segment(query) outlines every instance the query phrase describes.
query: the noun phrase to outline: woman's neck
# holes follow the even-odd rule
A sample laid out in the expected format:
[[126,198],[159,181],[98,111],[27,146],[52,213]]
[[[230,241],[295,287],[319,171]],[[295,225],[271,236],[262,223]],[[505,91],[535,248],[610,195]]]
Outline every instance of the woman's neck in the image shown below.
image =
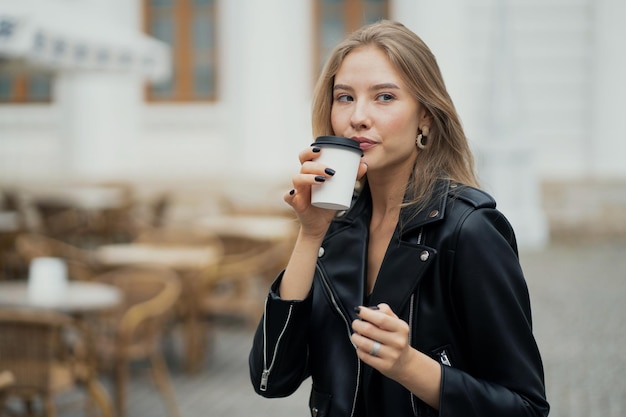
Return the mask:
[[404,198],[409,177],[408,175],[395,174],[395,175],[376,176],[376,175],[368,176],[368,183],[370,190],[372,201],[372,225],[389,222],[390,220],[395,225],[398,219],[402,202]]

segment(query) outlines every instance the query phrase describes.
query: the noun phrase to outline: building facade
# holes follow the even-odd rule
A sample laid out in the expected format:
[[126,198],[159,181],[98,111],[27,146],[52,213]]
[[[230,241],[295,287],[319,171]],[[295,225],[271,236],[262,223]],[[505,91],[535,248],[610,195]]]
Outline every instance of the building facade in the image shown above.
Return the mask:
[[[310,100],[326,26],[320,26],[320,19],[338,16],[320,14],[319,3],[364,4],[368,1],[218,0],[210,2],[214,16],[212,57],[214,66],[215,91],[208,100],[160,100],[152,98],[144,76],[122,71],[55,70],[50,101],[41,103],[0,103],[0,183],[59,180],[160,179],[173,183],[177,181],[209,181],[226,176],[239,176],[287,183],[297,166],[297,152],[312,141],[310,126]],[[383,2],[389,18],[403,22],[425,40],[438,58],[446,82],[460,114],[477,157],[479,172],[486,189],[494,193],[519,230],[528,230],[528,240],[539,242],[546,238],[544,184],[569,184],[583,181],[626,182],[626,139],[620,116],[626,108],[626,56],[624,52],[626,3],[620,0],[473,0],[442,0],[438,1],[392,0]],[[139,0],[55,1],[89,9],[130,28],[145,30],[149,4]]]

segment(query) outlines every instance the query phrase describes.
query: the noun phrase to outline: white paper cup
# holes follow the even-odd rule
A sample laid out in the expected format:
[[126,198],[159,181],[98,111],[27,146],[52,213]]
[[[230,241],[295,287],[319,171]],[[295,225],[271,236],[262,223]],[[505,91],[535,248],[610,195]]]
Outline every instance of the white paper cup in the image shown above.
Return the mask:
[[324,183],[316,184],[312,186],[311,204],[320,208],[338,210],[346,210],[350,208],[362,153],[358,142],[349,138],[333,136],[320,136],[315,140],[314,145],[321,148],[320,156],[315,160],[336,171],[335,175],[327,178]]
[[68,283],[66,262],[63,259],[50,257],[39,257],[32,260],[29,267],[28,286],[28,297],[31,302],[44,305],[57,303],[63,300],[66,294]]

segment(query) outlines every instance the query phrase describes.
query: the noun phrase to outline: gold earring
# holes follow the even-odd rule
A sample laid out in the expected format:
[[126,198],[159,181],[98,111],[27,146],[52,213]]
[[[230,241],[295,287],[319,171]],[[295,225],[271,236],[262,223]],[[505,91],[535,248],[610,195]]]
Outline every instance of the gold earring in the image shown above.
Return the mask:
[[420,130],[417,137],[415,142],[417,147],[420,149],[426,149],[429,131],[429,126],[425,126],[420,129]]
[[422,133],[419,133],[417,137],[416,138],[415,143],[418,149],[425,149],[426,146],[425,145],[423,142],[423,141],[425,138]]

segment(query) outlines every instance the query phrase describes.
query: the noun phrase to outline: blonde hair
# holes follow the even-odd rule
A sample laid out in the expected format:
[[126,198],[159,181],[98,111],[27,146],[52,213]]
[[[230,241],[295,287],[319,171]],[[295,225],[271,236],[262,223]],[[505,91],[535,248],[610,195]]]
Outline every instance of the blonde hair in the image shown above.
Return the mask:
[[374,45],[383,51],[398,71],[412,94],[432,115],[432,123],[428,137],[427,148],[418,152],[411,181],[408,185],[412,190],[413,199],[406,205],[415,205],[417,209],[422,208],[434,191],[437,180],[447,178],[462,185],[479,186],[474,170],[474,159],[454,105],[447,91],[435,57],[425,43],[414,33],[400,23],[384,20],[363,27],[354,32],[334,49],[324,67],[315,87],[312,106],[312,127],[314,136],[334,134],[331,123],[331,114],[333,99],[334,78],[345,57],[352,51],[365,45]]

